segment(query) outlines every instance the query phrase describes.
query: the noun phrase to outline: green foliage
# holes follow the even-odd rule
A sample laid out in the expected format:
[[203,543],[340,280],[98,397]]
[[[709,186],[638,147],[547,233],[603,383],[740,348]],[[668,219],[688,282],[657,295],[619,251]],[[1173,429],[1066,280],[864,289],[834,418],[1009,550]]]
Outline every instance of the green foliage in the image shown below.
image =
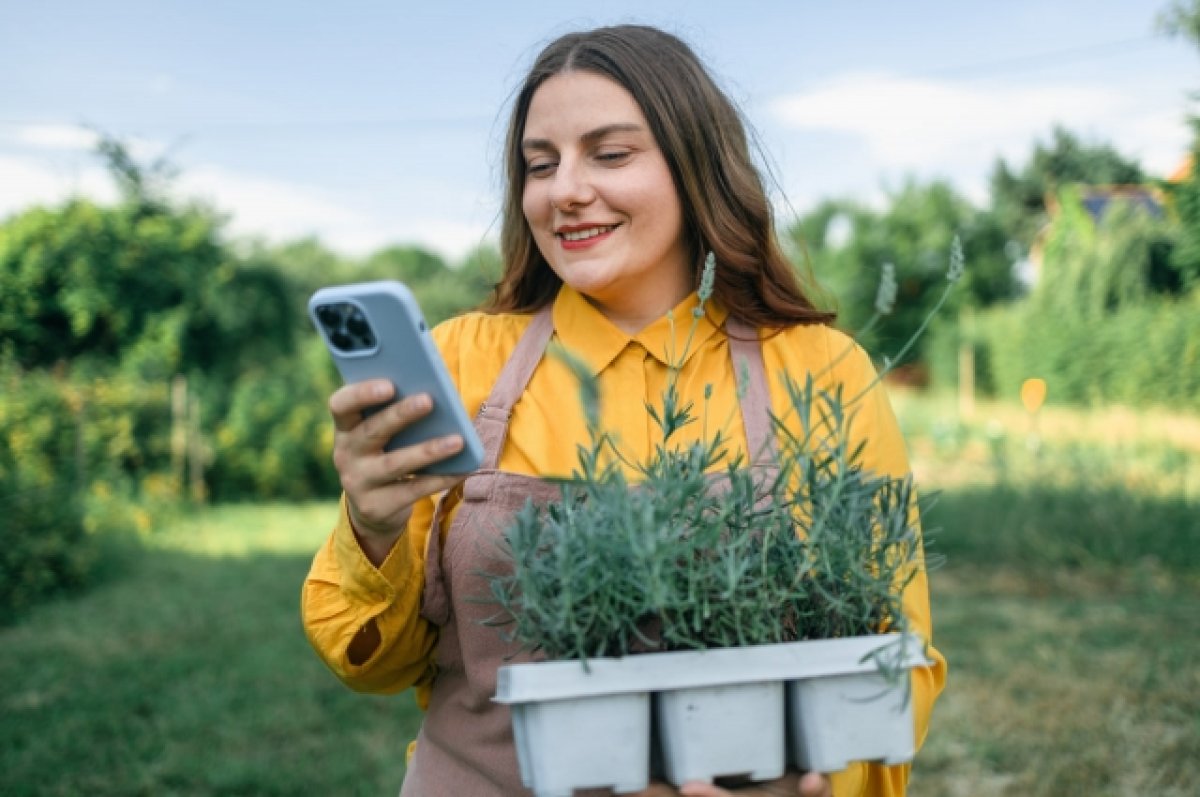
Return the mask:
[[1094,220],[1084,206],[1079,187],[1069,186],[1059,191],[1059,212],[1046,237],[1041,272],[1031,298],[1040,313],[1058,316],[1075,315],[1090,319],[1146,301],[1154,293],[1174,293],[1183,281],[1169,269],[1168,257],[1171,247],[1171,235],[1166,223],[1131,203],[1114,200],[1100,220]]
[[417,295],[428,321],[433,324],[481,305],[501,278],[503,266],[499,250],[488,244],[483,244],[470,251],[455,269],[444,272],[437,278],[417,286]]
[[0,509],[5,519],[0,525],[0,625],[6,624],[29,605],[43,597],[78,587],[87,579],[94,561],[94,550],[85,536],[80,474],[62,465],[76,461],[75,412],[51,377],[22,378],[7,368],[0,376],[6,400],[0,404]]
[[338,484],[335,472],[330,466],[333,430],[325,404],[337,385],[335,371],[320,339],[313,335],[296,354],[297,363],[285,368],[259,369],[243,374],[232,388],[228,413],[222,418],[216,434],[215,467],[210,476],[212,492],[218,497],[233,498],[249,497],[303,499],[337,494]]
[[993,212],[1007,239],[1017,243],[1022,257],[1027,254],[1040,230],[1050,221],[1045,201],[1048,195],[1069,184],[1078,183],[1097,185],[1141,184],[1146,179],[1138,163],[1124,157],[1107,143],[1087,143],[1065,128],[1055,126],[1050,143],[1037,142],[1030,160],[1021,168],[1013,167],[1003,160],[997,160],[991,178],[991,195]]
[[1167,184],[1166,188],[1179,223],[1179,231],[1176,244],[1170,256],[1170,263],[1187,289],[1197,289],[1200,285],[1200,168],[1196,168],[1200,161],[1200,118],[1193,118],[1191,122],[1193,129],[1193,143],[1191,153],[1192,168],[1186,179],[1177,184]]
[[9,356],[24,368],[48,367],[60,362],[88,361],[98,365],[122,366],[145,378],[166,378],[175,373],[199,371],[220,379],[236,373],[248,363],[289,351],[297,313],[287,300],[286,282],[269,264],[238,261],[219,240],[216,219],[202,209],[128,204],[105,208],[79,198],[57,209],[34,208],[0,225],[0,323]]
[[[579,447],[577,471],[561,487],[561,498],[542,508],[528,503],[504,535],[495,568],[487,575],[492,600],[500,609],[488,623],[506,628],[505,636],[552,659],[616,656],[647,649],[699,649],[860,635],[908,629],[901,603],[902,590],[924,565],[911,478],[892,478],[866,471],[861,463],[863,444],[852,444],[850,425],[857,396],[817,389],[811,374],[802,385],[789,380],[790,411],[773,419],[780,446],[777,469],[754,468],[730,454],[722,435],[681,447],[675,433],[696,420],[694,406],[680,401],[673,365],[659,406],[646,406],[661,435],[647,462],[631,462],[598,423],[596,388],[587,369],[574,367],[589,420],[590,444]],[[712,279],[703,279],[700,294],[703,303]],[[706,275],[715,267],[710,254]]]
[[[125,497],[138,496],[145,480],[171,480],[168,384],[178,374],[187,375],[189,390],[199,398],[209,494],[218,499],[274,496],[305,497],[337,493],[336,478],[328,463],[332,436],[325,403],[337,384],[335,372],[303,310],[310,294],[322,285],[394,277],[410,283],[433,323],[479,303],[498,275],[498,252],[486,245],[471,253],[459,270],[450,270],[438,256],[417,247],[389,247],[360,262],[340,258],[312,238],[273,248],[260,244],[233,245],[224,238],[221,219],[205,207],[172,203],[164,190],[172,172],[163,162],[143,167],[118,141],[103,138],[100,149],[123,198],[110,208],[79,198],[56,208],[33,208],[0,224],[0,358],[25,371],[55,368],[72,378],[61,384],[64,394],[89,390],[87,406],[97,414],[89,420],[80,461],[88,463],[86,488],[104,473],[112,499],[104,499],[104,516],[121,523]],[[89,378],[95,389],[77,386]]]
[[1159,29],[1170,35],[1183,36],[1191,40],[1195,44],[1200,46],[1200,2],[1196,0],[1172,0],[1169,6],[1161,12],[1156,21]]
[[0,366],[0,390],[6,398],[0,405],[0,511],[5,516],[0,528],[0,622],[8,619],[41,598],[78,587],[92,578],[98,550],[95,539],[102,532],[145,534],[170,513],[182,489],[171,473],[170,408],[167,386],[119,376],[99,377],[85,373],[26,371],[8,364]]
[[480,305],[499,277],[501,271],[499,251],[489,245],[482,245],[471,251],[457,267],[451,268],[436,254],[416,246],[392,246],[379,250],[360,262],[341,258],[314,239],[308,238],[263,251],[263,257],[278,263],[292,286],[295,306],[303,307],[313,292],[322,287],[336,284],[391,279],[402,281],[414,292],[428,322],[432,325]]
[[[931,514],[943,528],[956,530],[938,537],[942,553],[958,564],[985,567],[998,561],[1040,570],[1061,569],[1109,570],[1148,560],[1170,570],[1194,572],[1200,568],[1200,539],[1195,532],[1198,504],[1180,495],[1159,496],[1136,492],[1107,479],[1087,479],[1071,485],[1057,484],[1048,478],[1039,483],[1005,483],[961,488],[943,495]],[[1087,452],[1090,461],[1076,455],[1076,466],[1088,471],[1096,470],[1096,451]],[[988,523],[977,522],[986,516]]]
[[[843,328],[856,330],[859,341],[870,350],[895,349],[921,323],[942,294],[946,268],[945,253],[957,235],[972,266],[963,279],[963,289],[950,299],[951,308],[964,304],[984,306],[1014,297],[1018,291],[1011,263],[1004,254],[1003,237],[992,215],[978,212],[943,182],[923,186],[911,182],[890,197],[890,206],[884,213],[841,202],[826,202],[800,220],[790,232],[795,243],[807,247],[815,274],[839,300],[839,323]],[[885,264],[893,265],[897,288],[896,312],[867,329],[867,321],[875,312],[876,291]],[[918,341],[910,359],[925,360],[924,342]],[[840,226],[848,233],[843,241],[830,234]]]
[[414,246],[390,246],[373,253],[357,270],[362,280],[394,279],[411,286],[428,282],[437,278],[447,271],[447,267],[442,258],[420,247]]
[[992,382],[983,386],[1001,396],[1017,396],[1022,380],[1038,376],[1048,381],[1048,401],[1137,406],[1163,406],[1192,409],[1200,408],[1200,296],[1194,293],[1183,300],[1160,299],[1126,307],[1101,317],[1087,318],[1077,315],[1057,317],[1032,307],[998,309],[980,315],[979,325]]
[[[647,649],[698,649],[859,635],[906,628],[899,593],[919,567],[920,538],[912,513],[911,482],[866,473],[850,446],[845,404],[839,395],[815,392],[812,383],[792,387],[795,416],[813,421],[799,434],[786,434],[777,475],[754,472],[741,461],[729,461],[721,438],[676,450],[666,436],[648,462],[638,464],[637,486],[630,486],[619,467],[600,464],[612,441],[602,435],[580,453],[579,473],[563,487],[562,499],[541,510],[528,504],[506,534],[502,554],[507,566],[490,575],[493,597],[501,610],[493,621],[526,648],[543,651],[550,659],[616,656]],[[674,417],[676,427],[688,416],[682,411]],[[662,413],[664,432],[672,415]]]
[[1200,407],[1200,291],[1180,294],[1182,278],[1169,264],[1173,231],[1168,220],[1156,219],[1136,208],[1116,202],[1097,224],[1081,205],[1076,188],[1060,190],[1060,211],[1046,237],[1045,254],[1038,282],[1028,302],[982,311],[972,321],[955,327],[943,324],[935,331],[933,347],[936,381],[951,385],[957,377],[957,349],[967,341],[976,352],[976,385],[985,393],[1015,397],[1023,380],[1038,376],[1049,381],[1049,401]]

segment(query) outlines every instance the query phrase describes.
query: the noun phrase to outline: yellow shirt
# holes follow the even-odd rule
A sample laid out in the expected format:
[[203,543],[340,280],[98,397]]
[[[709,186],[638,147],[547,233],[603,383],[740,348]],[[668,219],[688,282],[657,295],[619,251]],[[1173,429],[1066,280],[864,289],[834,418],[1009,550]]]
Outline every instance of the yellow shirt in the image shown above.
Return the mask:
[[[416,505],[405,534],[377,569],[359,549],[343,503],[334,531],[316,555],[303,589],[302,610],[306,634],[321,657],[339,678],[358,691],[393,693],[416,685],[420,704],[426,706],[437,629],[419,616],[426,549],[435,504],[431,498]],[[707,438],[722,428],[735,451],[746,447],[727,338],[721,328],[726,312],[711,305],[692,333],[695,294],[633,337],[618,329],[576,291],[564,286],[553,305],[554,339],[582,359],[599,380],[601,427],[615,434],[628,461],[645,461],[661,437],[643,402],[660,405],[670,362],[684,357],[677,385],[683,402],[692,401],[697,421],[680,432],[680,440]],[[855,407],[850,437],[867,441],[862,463],[867,470],[898,476],[909,472],[905,447],[887,397],[865,352],[845,335],[824,325],[796,326],[765,337],[761,345],[774,413],[783,416],[790,403],[780,375],[785,373],[801,384],[810,372],[821,389],[841,385],[845,398],[864,395]],[[513,412],[499,467],[505,471],[542,476],[568,476],[576,465],[576,445],[588,440],[577,380],[559,360],[543,358]],[[435,339],[470,416],[475,416],[530,321],[529,315],[471,313],[449,320],[433,330]],[[835,795],[903,795],[909,768],[859,764],[834,776]],[[913,696],[918,746],[926,735],[932,705],[946,678],[945,659],[931,647],[935,665],[914,670]],[[912,630],[933,641],[925,573],[911,581],[903,599]],[[369,660],[357,666],[350,663],[346,652],[354,635],[373,617],[382,643]],[[452,510],[439,532],[444,535],[454,517]],[[712,398],[703,397],[709,384]]]

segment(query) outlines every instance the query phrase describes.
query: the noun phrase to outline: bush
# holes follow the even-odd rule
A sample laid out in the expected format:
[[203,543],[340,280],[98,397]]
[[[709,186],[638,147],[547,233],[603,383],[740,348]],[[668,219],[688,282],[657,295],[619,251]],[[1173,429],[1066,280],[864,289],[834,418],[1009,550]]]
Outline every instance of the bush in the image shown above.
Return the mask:
[[50,377],[23,378],[11,371],[0,374],[6,401],[0,404],[0,510],[5,518],[0,527],[0,625],[9,622],[21,611],[41,598],[81,585],[86,580],[96,553],[85,537],[81,484],[72,465],[76,460],[77,443],[74,412],[64,390]]
[[269,371],[244,374],[233,387],[229,410],[216,429],[215,459],[207,477],[215,499],[265,498],[304,499],[337,495],[339,488],[336,470],[331,466],[333,426],[325,405],[338,382],[331,360],[320,339],[314,333],[290,366],[278,365]]
[[[992,309],[977,317],[975,336],[977,373],[976,386],[981,392],[1006,397],[1017,397],[1022,381],[1035,376],[1048,380],[1048,401],[1084,404],[1122,404],[1141,407],[1168,406],[1178,409],[1200,410],[1200,292],[1182,300],[1154,299],[1093,318],[1042,312],[1031,303]],[[956,350],[963,334],[958,328],[938,328],[933,346],[936,384],[951,385],[957,378]]]
[[967,320],[937,329],[931,346],[934,381],[948,386],[958,380],[958,348],[968,342],[976,351],[976,385],[981,391],[1015,398],[1024,379],[1038,377],[1048,380],[1050,401],[1080,403],[1117,403],[1135,406],[1159,404],[1192,409],[1200,408],[1200,289],[1190,288],[1188,275],[1174,266],[1170,255],[1180,231],[1136,202],[1112,201],[1098,220],[1084,203],[1085,189],[1070,185],[1058,191],[1058,213],[1045,235],[1039,279],[1030,296],[1020,303],[986,310],[973,323]]
[[147,534],[177,505],[181,487],[171,468],[171,411],[168,385],[120,377],[97,377],[82,373],[25,371],[9,363],[0,365],[0,512],[5,519],[0,527],[0,622],[7,620],[38,600],[82,586],[93,576],[100,554],[99,539],[116,533]]

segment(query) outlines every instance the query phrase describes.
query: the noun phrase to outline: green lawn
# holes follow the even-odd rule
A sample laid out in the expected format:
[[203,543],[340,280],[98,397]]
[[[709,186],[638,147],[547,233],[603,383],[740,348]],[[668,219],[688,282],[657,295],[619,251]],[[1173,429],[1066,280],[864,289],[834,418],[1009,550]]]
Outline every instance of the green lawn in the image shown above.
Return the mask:
[[948,688],[936,708],[928,743],[916,761],[912,794],[939,797],[1009,795],[1155,795],[1161,797],[1195,795],[1200,773],[1200,657],[1200,580],[1149,569],[1102,577],[1073,573],[1025,573],[1006,567],[946,568],[933,576],[935,635],[951,666]]
[[970,422],[959,421],[952,401],[901,393],[895,398],[921,486],[937,500],[925,515],[934,550],[945,555],[947,566],[931,575],[936,642],[950,660],[949,688],[935,710],[930,739],[916,762],[912,792],[916,795],[987,797],[991,795],[1194,795],[1200,778],[1200,566],[1200,418],[1116,409],[1085,411],[1049,407],[1036,420],[1014,405],[980,405]]
[[[1022,417],[999,413],[1001,434],[985,407],[974,424],[944,423],[945,411],[898,400],[924,491],[942,494],[925,519],[948,563],[932,575],[936,642],[951,661],[949,688],[934,713],[931,736],[915,767],[912,795],[987,797],[991,795],[1192,795],[1200,778],[1200,483],[1200,424],[1139,418],[1126,435],[1110,416],[1063,415],[1047,425],[1035,455],[1026,444]],[[347,691],[314,657],[300,629],[297,596],[310,559],[332,520],[334,504],[218,507],[165,524],[140,546],[110,557],[102,579],[84,594],[40,606],[0,634],[0,795],[395,795],[403,774],[403,751],[420,718],[411,696],[369,697]]]
[[146,553],[128,556],[106,573],[105,581],[84,596],[40,607],[17,626],[0,631],[0,680],[4,685],[0,706],[0,795],[394,795],[403,776],[403,752],[420,719],[410,694],[389,698],[358,695],[343,687],[315,657],[302,633],[299,617],[299,587],[336,506],[332,503],[307,506],[225,507],[205,512],[158,533]]

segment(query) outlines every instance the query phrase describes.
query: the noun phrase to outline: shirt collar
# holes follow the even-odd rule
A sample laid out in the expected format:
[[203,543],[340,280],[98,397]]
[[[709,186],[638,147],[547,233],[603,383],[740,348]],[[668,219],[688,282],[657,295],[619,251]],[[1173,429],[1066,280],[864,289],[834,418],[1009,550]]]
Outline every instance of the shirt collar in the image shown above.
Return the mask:
[[552,310],[555,329],[561,343],[586,363],[594,376],[598,375],[631,343],[639,344],[662,364],[669,366],[673,357],[685,363],[718,331],[726,319],[727,311],[710,299],[705,306],[705,312],[697,323],[689,345],[688,339],[699,300],[695,292],[689,294],[666,316],[657,319],[632,337],[617,327],[580,294],[565,284],[557,295]]

